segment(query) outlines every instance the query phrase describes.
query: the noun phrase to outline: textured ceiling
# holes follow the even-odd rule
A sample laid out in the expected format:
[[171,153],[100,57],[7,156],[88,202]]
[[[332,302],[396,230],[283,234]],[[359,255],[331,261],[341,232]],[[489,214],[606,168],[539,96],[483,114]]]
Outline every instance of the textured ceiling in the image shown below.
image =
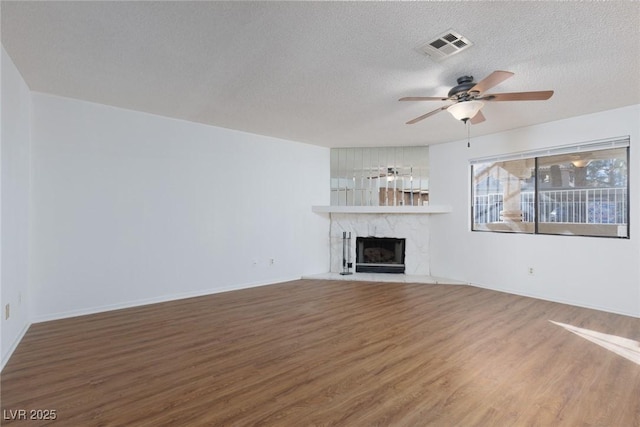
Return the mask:
[[[460,75],[472,74],[478,81],[494,70],[509,70],[516,75],[489,92],[556,90],[549,101],[487,103],[483,110],[488,121],[471,127],[474,136],[640,103],[640,2],[151,2],[22,2],[1,2],[2,43],[32,90],[245,131],[331,147],[421,145],[466,138],[466,127],[446,111],[411,126],[403,123],[445,104],[441,102],[397,102],[401,96],[444,96]],[[475,46],[439,63],[417,51],[418,47],[451,27],[472,41]]]

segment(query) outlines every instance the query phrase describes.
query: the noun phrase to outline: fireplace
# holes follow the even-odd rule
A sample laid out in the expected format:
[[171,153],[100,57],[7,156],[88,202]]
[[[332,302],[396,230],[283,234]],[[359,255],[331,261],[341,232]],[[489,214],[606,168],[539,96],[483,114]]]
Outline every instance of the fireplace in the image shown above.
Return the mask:
[[395,238],[357,237],[356,242],[356,272],[393,273],[405,273],[405,238]]

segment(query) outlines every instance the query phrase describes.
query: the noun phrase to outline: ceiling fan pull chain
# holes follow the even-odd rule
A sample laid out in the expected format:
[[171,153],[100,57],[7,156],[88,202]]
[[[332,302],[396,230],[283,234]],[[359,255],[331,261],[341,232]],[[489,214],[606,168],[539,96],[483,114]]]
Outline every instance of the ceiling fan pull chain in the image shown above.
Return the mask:
[[468,143],[467,145],[469,149],[470,147],[470,123],[467,119],[465,122],[465,124],[467,128],[467,135]]

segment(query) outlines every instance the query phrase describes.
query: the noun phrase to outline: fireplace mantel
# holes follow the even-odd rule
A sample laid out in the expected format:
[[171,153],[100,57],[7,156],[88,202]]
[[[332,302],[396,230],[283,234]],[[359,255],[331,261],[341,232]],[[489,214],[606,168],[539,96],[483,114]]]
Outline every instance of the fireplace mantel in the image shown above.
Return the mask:
[[342,213],[365,214],[429,214],[448,213],[452,212],[451,206],[443,205],[428,205],[426,206],[312,206],[312,211],[318,213]]

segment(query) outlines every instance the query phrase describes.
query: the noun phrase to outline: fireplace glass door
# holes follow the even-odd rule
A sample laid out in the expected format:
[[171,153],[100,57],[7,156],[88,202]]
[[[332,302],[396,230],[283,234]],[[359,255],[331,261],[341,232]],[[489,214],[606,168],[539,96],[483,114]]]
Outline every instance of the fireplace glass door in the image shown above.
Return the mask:
[[405,256],[405,239],[391,238],[361,237],[357,237],[356,242],[356,272],[395,273],[405,273],[405,268],[404,260]]

